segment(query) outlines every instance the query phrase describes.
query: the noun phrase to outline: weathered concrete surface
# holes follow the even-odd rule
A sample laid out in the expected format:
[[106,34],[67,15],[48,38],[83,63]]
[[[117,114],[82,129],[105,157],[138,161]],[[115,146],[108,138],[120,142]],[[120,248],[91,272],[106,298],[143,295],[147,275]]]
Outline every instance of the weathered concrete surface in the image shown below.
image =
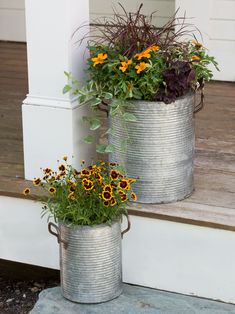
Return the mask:
[[142,287],[128,285],[124,285],[124,290],[122,295],[116,299],[106,303],[91,305],[74,303],[69,301],[62,297],[59,287],[44,290],[40,294],[39,299],[34,308],[29,314],[100,314],[164,314],[231,314],[235,314],[235,305],[218,302],[194,297],[181,295]]

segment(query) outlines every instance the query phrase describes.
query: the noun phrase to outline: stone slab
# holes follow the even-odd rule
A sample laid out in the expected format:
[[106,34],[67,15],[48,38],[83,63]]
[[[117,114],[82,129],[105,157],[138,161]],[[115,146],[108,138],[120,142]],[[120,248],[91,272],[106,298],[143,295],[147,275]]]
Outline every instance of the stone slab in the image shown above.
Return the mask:
[[67,300],[62,296],[59,287],[52,288],[44,290],[39,294],[39,299],[30,314],[146,314],[225,314],[235,314],[235,305],[194,297],[177,294],[163,291],[125,284],[123,294],[117,299],[104,303],[92,305],[74,303]]

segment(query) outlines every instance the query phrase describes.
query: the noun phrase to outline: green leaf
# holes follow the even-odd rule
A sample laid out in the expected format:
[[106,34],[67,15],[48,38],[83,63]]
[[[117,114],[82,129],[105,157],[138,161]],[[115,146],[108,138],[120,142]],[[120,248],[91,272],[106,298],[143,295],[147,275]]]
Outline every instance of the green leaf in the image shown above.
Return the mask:
[[93,131],[99,128],[100,128],[101,124],[100,120],[97,118],[91,118],[90,123],[90,130],[94,130]]
[[128,113],[127,112],[123,114],[123,117],[126,122],[136,122],[137,120],[136,116],[134,114]]
[[63,89],[63,94],[64,94],[70,91],[72,88],[70,85],[65,85]]
[[120,171],[121,173],[125,174],[126,170],[124,166],[122,165],[118,165],[116,168],[116,170]]
[[101,103],[101,99],[99,98],[95,98],[91,100],[90,103],[91,107],[94,107],[100,104]]
[[115,150],[115,146],[113,144],[109,144],[109,146],[108,144],[105,150],[106,153],[113,153]]
[[83,139],[84,142],[88,144],[90,144],[94,142],[95,138],[94,136],[90,135],[89,135],[84,138]]
[[82,103],[84,103],[86,99],[86,95],[81,95],[79,98],[79,102]]
[[96,147],[96,151],[99,153],[105,153],[105,152],[107,145],[103,144],[97,144]]
[[104,133],[107,134],[113,135],[114,133],[114,129],[112,128],[110,128]]
[[112,99],[113,97],[114,96],[110,93],[106,92],[105,94],[104,92],[104,98],[108,100],[108,99]]
[[69,79],[71,77],[71,73],[66,71],[64,71],[65,76]]

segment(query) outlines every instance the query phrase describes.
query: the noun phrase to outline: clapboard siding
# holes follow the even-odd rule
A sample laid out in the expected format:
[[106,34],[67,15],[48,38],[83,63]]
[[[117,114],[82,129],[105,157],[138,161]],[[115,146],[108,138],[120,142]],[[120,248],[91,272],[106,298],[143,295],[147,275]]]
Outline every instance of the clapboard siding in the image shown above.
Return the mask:
[[120,13],[122,10],[118,4],[119,2],[125,7],[126,11],[130,12],[134,12],[137,10],[141,3],[144,3],[143,7],[141,11],[142,13],[147,14],[157,11],[156,14],[157,15],[165,17],[168,17],[174,13],[174,1],[172,0],[167,1],[151,0],[140,1],[136,0],[119,1],[117,0],[90,0],[90,10],[91,14],[98,14],[108,16],[106,15],[111,15],[113,12],[113,8],[117,9]]
[[[210,38],[215,40],[228,41],[235,41],[235,20],[210,20]],[[235,11],[234,14],[235,16]]]
[[235,20],[235,1],[227,0],[216,0],[218,1],[214,1],[212,7],[211,19],[218,19],[231,20]]
[[25,24],[25,14],[24,9],[2,8],[0,6],[0,40],[17,41],[23,42],[26,41]]
[[215,79],[222,80],[235,81],[235,68],[233,65],[233,61],[235,53],[235,0],[212,0],[211,3],[211,11],[209,21],[209,28],[208,30],[210,38],[210,47],[211,54],[215,56],[219,64],[221,72],[214,72]]

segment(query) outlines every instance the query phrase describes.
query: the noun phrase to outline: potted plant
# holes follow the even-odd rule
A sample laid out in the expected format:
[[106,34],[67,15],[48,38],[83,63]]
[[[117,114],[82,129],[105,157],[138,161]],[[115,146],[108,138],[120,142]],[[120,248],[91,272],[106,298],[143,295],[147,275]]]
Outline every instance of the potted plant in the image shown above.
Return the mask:
[[[66,73],[70,82],[64,87],[64,92],[70,91],[79,96],[80,103],[90,105],[95,114],[98,110],[106,111],[109,117],[109,127],[107,131],[109,138],[109,144],[97,144],[97,152],[108,152],[110,161],[116,161],[122,163],[125,167],[128,175],[132,177],[139,177],[134,189],[138,196],[138,201],[145,203],[156,203],[177,201],[189,196],[193,190],[194,123],[194,114],[202,108],[204,96],[203,92],[204,82],[209,81],[212,77],[211,65],[217,66],[215,59],[208,55],[206,48],[195,39],[186,41],[181,38],[190,33],[184,19],[180,20],[174,17],[164,26],[160,29],[154,26],[150,17],[141,14],[141,5],[137,13],[127,13],[123,7],[123,14],[115,13],[111,20],[106,19],[101,30],[101,35],[91,41],[89,47],[91,56],[88,60],[88,83],[81,88],[71,78],[71,74]],[[102,125],[101,121],[97,115],[92,117],[83,117],[90,124],[91,129],[96,130]],[[199,105],[195,106],[195,94],[197,90],[201,90],[201,101]],[[94,139],[89,135],[84,141],[91,143]]]
[[[131,187],[135,180],[128,178],[118,170],[118,164],[101,162],[85,167],[83,161],[81,171],[75,170],[71,165],[67,164],[67,157],[64,157],[63,163],[59,165],[58,170],[54,171],[49,168],[43,169],[43,178],[35,178],[34,185],[45,191],[43,198],[43,215],[48,214],[49,218],[53,218],[57,224],[50,222],[48,226],[49,232],[56,236],[60,247],[60,261],[61,287],[63,296],[72,301],[82,303],[97,303],[107,301],[119,296],[122,291],[121,245],[122,235],[130,229],[130,222],[127,215],[126,202],[130,199],[136,200],[136,196]],[[121,215],[127,216],[128,226],[126,230],[121,232]],[[30,190],[26,188],[23,194],[29,194]]]

